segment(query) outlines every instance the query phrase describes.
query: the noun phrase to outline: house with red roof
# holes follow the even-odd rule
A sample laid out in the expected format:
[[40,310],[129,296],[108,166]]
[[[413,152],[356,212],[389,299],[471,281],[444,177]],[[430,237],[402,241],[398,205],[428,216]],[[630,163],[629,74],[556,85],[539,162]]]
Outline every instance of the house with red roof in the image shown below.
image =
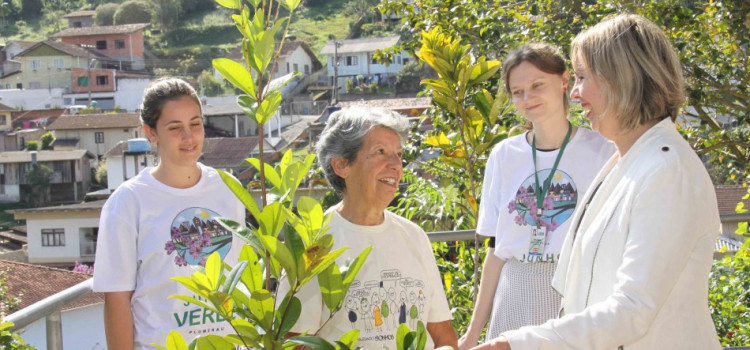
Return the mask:
[[[33,304],[78,284],[91,279],[91,275],[60,269],[23,263],[0,260],[0,271],[4,272],[4,277],[10,295],[18,296],[21,300],[14,309],[4,311],[8,314],[21,310]],[[106,341],[104,327],[102,320],[104,297],[102,293],[91,293],[61,308],[61,314],[63,341],[63,349],[106,349]],[[46,349],[46,320],[42,318],[25,327],[19,334],[26,343],[39,349]]]
[[143,30],[148,27],[147,23],[107,26],[96,26],[73,28],[68,28],[52,35],[52,38],[59,38],[63,43],[90,48],[107,57],[102,63],[107,68],[113,68],[126,71],[142,71],[145,67]]

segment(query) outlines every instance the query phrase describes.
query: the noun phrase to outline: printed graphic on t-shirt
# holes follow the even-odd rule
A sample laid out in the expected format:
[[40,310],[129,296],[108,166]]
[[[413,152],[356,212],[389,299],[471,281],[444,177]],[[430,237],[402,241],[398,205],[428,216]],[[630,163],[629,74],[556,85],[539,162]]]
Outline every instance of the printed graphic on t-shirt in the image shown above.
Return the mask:
[[171,239],[165,243],[166,254],[170,255],[176,251],[174,262],[177,266],[197,265],[204,266],[207,259],[213,252],[218,251],[222,259],[227,255],[231,247],[232,239],[232,232],[226,229],[214,219],[220,215],[208,209],[193,207],[184,210],[177,215],[171,225]]
[[377,342],[393,341],[399,325],[404,323],[411,329],[416,329],[418,320],[426,324],[424,317],[426,295],[425,284],[421,280],[410,277],[403,276],[399,269],[381,270],[379,280],[373,280],[362,283],[358,280],[354,280],[347,295],[344,306],[344,311],[352,329],[361,329],[359,342],[373,341]]
[[[561,170],[557,170],[552,178],[547,194],[542,203],[542,213],[539,225],[547,228],[550,232],[554,231],[566,221],[572,214],[576,205],[578,197],[577,187],[570,176]],[[507,204],[510,215],[516,214],[514,220],[517,226],[537,225],[538,213],[537,198],[535,194],[535,177],[532,173],[521,185],[517,191],[516,196]],[[539,170],[538,177],[541,185],[549,176],[551,168]]]

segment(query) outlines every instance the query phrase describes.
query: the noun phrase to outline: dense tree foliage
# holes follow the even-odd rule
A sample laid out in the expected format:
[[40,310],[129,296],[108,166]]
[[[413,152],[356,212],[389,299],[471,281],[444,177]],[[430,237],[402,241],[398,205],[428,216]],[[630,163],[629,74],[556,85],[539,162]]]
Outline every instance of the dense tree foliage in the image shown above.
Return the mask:
[[129,0],[120,5],[114,16],[114,24],[118,25],[136,23],[151,23],[152,15],[150,8],[146,2],[139,0]]
[[97,25],[102,26],[114,25],[114,16],[116,12],[120,5],[113,3],[107,3],[100,5],[96,8],[95,19]]

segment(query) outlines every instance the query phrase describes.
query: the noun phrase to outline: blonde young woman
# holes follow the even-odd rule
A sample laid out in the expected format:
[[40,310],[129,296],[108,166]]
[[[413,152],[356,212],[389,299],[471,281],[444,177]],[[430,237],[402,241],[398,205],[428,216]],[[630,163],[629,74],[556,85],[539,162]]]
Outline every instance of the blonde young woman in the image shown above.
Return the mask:
[[537,325],[557,316],[560,305],[560,296],[550,286],[573,210],[601,167],[614,152],[613,146],[595,132],[572,125],[568,119],[568,86],[570,78],[565,61],[557,48],[549,44],[527,44],[507,55],[503,66],[505,84],[516,110],[533,126],[528,132],[505,140],[496,146],[491,153],[486,169],[477,229],[479,234],[490,237],[490,248],[484,263],[477,302],[467,332],[459,341],[459,349],[467,349],[477,345],[478,338],[487,321],[491,318],[487,332],[488,339],[499,336],[502,332],[530,325]]
[[564,244],[553,287],[563,295],[561,317],[537,326],[507,332],[476,349],[721,349],[708,307],[707,288],[713,249],[720,227],[715,192],[705,168],[693,150],[677,131],[674,122],[685,97],[680,63],[672,46],[661,30],[647,19],[634,15],[620,15],[604,21],[578,35],[573,42],[571,55],[577,78],[571,97],[580,101],[592,123],[593,128],[616,145],[617,152],[597,176],[572,219],[573,226]]

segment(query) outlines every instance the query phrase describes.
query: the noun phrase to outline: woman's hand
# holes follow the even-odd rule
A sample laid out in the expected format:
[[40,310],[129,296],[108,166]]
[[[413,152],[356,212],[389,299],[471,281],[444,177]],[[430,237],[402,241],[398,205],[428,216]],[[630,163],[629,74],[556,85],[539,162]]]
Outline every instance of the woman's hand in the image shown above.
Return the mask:
[[490,341],[473,348],[473,350],[512,350],[506,338],[502,336],[498,338]]
[[476,334],[470,326],[467,331],[458,341],[458,350],[468,350],[476,346],[479,338],[479,334]]

